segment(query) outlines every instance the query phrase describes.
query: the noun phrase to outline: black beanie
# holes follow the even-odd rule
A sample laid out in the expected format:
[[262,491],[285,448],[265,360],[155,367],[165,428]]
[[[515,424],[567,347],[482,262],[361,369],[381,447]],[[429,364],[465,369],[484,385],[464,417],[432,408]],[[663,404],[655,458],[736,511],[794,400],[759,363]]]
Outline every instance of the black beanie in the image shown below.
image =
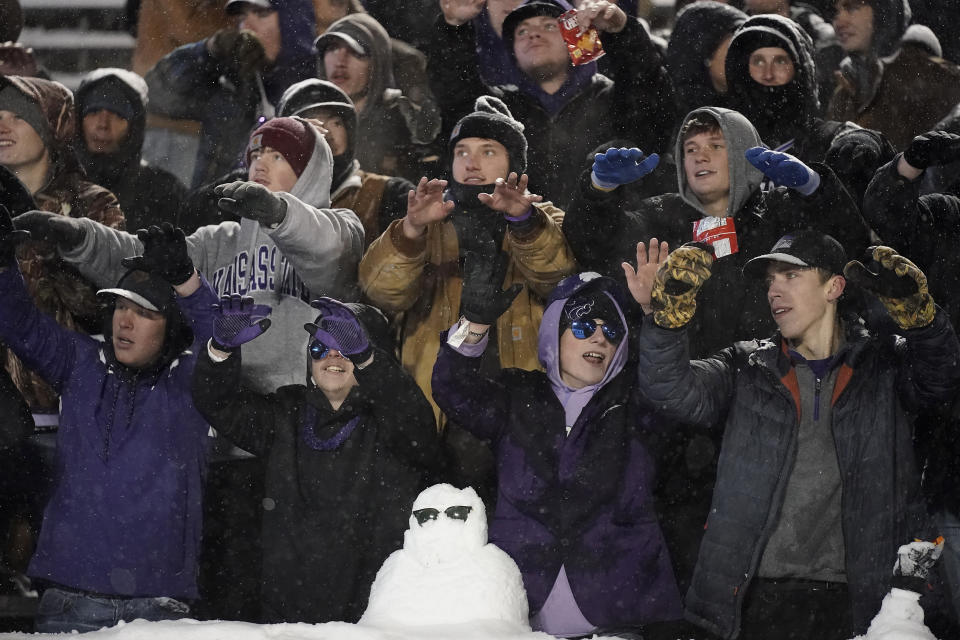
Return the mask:
[[595,288],[594,289],[580,292],[568,299],[564,306],[560,319],[559,332],[563,333],[575,320],[591,320],[599,318],[619,331],[623,329],[619,313],[613,301],[603,290]]
[[526,171],[527,153],[527,141],[523,133],[524,129],[523,124],[514,119],[509,109],[500,99],[490,96],[480,96],[475,103],[475,111],[461,119],[452,131],[448,147],[452,158],[452,151],[459,140],[466,138],[482,138],[495,140],[503,145],[508,153],[510,165],[509,170],[521,175]]

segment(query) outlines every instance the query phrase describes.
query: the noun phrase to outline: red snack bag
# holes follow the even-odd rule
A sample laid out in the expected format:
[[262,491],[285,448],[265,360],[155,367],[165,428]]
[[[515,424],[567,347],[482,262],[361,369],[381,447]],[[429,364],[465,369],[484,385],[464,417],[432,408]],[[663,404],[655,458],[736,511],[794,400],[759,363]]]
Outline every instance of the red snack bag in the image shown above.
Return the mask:
[[587,63],[602,57],[604,53],[597,28],[591,26],[586,29],[582,28],[579,23],[576,10],[571,10],[561,15],[558,19],[562,36],[567,46],[572,63],[575,66]]
[[715,258],[719,259],[739,252],[734,219],[729,217],[714,217],[710,216],[693,222],[693,241],[704,242],[713,246]]

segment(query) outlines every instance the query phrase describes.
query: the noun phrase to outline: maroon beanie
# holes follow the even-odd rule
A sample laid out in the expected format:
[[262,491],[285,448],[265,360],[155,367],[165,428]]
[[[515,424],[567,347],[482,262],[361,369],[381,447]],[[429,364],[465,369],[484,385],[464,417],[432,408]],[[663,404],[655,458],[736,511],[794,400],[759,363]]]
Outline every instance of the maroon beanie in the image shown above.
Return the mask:
[[255,130],[250,139],[246,152],[247,165],[250,166],[250,154],[264,147],[269,147],[281,153],[286,161],[290,164],[296,175],[300,177],[307,165],[312,155],[315,142],[315,136],[312,126],[300,119],[291,117],[279,117],[270,120]]

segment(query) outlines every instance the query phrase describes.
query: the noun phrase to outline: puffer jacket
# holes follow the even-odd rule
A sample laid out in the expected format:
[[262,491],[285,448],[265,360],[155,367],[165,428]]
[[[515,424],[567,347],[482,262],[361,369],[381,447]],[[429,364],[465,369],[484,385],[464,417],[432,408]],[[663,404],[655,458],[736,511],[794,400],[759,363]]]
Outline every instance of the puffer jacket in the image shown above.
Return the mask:
[[[47,120],[51,137],[47,147],[50,154],[51,172],[46,185],[33,195],[36,208],[75,218],[88,218],[115,229],[124,229],[125,220],[116,198],[109,190],[85,180],[72,148],[75,128],[73,93],[59,83],[41,79],[13,76],[0,76],[0,88],[11,86],[37,104]],[[55,318],[61,326],[90,333],[99,332],[98,306],[93,285],[77,271],[61,260],[53,243],[30,239],[18,249],[18,259],[31,296],[42,312]],[[7,352],[6,367],[33,410],[57,412],[57,396],[41,378],[23,366],[12,353]]]
[[[797,447],[801,391],[781,337],[738,343],[707,359],[689,361],[685,330],[660,329],[649,315],[640,334],[639,388],[646,401],[670,418],[707,427],[724,415],[723,440],[713,501],[692,582],[685,601],[687,619],[725,638],[737,637],[744,594],[757,571],[764,547],[776,525]],[[847,341],[833,395],[831,417],[842,485],[842,521],[846,568],[854,630],[863,634],[890,587],[892,562],[900,545],[926,534],[924,507],[919,491],[920,476],[913,450],[913,411],[942,401],[954,394],[960,371],[960,346],[945,314],[939,309],[933,322],[925,327],[879,338],[852,318],[845,319]]]
[[[456,229],[450,220],[429,225],[423,239],[412,242],[403,236],[401,219],[389,225],[382,235],[370,245],[360,264],[359,277],[362,293],[375,305],[391,315],[401,314],[400,361],[413,376],[428,398],[432,398],[431,379],[435,356],[440,345],[439,332],[449,328],[459,318],[462,287],[460,248]],[[501,249],[511,257],[504,281],[505,288],[519,282],[527,285],[507,311],[497,322],[498,351],[502,367],[538,370],[537,335],[543,312],[543,302],[555,284],[576,269],[575,261],[560,228],[563,212],[548,204],[537,204],[537,223],[523,238],[511,231],[504,234]]]

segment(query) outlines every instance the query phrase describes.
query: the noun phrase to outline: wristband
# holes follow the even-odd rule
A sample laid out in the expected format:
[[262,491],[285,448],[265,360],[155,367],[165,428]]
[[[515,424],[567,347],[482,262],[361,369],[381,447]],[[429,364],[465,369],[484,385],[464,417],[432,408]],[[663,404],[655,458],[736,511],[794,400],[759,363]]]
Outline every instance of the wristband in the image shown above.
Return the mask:
[[591,182],[594,188],[601,191],[608,192],[615,190],[621,184],[608,182],[604,181],[598,177],[595,171],[591,171]]
[[489,330],[489,328],[480,333],[471,331],[468,328],[468,335],[480,338],[482,338],[488,334]]
[[518,223],[523,222],[529,219],[533,213],[534,208],[531,204],[526,211],[520,216],[515,217],[504,214],[504,218],[509,222],[514,223]]

